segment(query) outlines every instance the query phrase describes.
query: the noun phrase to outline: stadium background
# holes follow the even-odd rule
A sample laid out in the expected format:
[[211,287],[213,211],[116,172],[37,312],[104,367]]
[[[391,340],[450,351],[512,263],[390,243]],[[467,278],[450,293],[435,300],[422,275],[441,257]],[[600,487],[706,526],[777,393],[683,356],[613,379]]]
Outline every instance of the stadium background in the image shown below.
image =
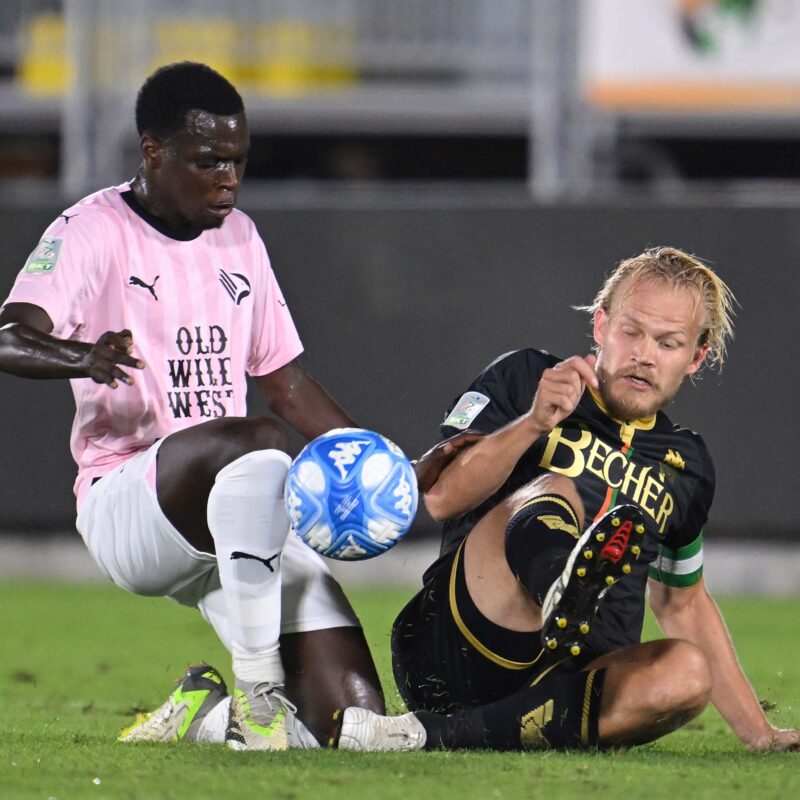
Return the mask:
[[[793,346],[800,336],[798,259],[800,179],[800,70],[784,45],[800,27],[800,9],[779,0],[708,2],[605,0],[343,0],[227,3],[224,20],[212,2],[117,3],[111,0],[7,0],[0,11],[0,291],[3,297],[46,225],[71,201],[94,189],[132,176],[136,161],[132,114],[134,90],[155,65],[185,58],[207,61],[232,77],[245,95],[255,142],[240,206],[257,221],[304,341],[306,366],[363,425],[381,430],[415,456],[429,446],[448,403],[483,365],[502,352],[532,344],[562,355],[587,351],[589,323],[570,306],[589,302],[607,268],[648,245],[674,244],[710,260],[730,283],[741,302],[729,364],[686,389],[669,412],[672,419],[702,432],[717,462],[717,497],[707,533],[710,547],[736,541],[738,560],[725,562],[725,573],[750,576],[747,557],[766,541],[787,574],[769,581],[783,592],[800,592],[800,577],[791,568],[800,522],[794,462],[800,446],[794,411],[800,380]],[[0,498],[0,557],[4,571],[43,561],[54,534],[75,543],[69,430],[73,404],[68,386],[0,376],[3,399]],[[609,63],[622,27],[628,42],[647,43],[660,75],[636,62]],[[422,512],[414,539],[431,543],[434,528]]]

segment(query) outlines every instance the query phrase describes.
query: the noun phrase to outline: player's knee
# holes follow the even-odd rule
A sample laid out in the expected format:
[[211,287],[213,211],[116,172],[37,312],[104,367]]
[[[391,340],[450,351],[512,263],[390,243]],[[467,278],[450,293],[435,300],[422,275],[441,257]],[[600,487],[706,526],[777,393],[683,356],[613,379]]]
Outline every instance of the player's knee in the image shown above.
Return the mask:
[[706,656],[698,647],[684,640],[665,640],[660,643],[661,654],[657,654],[660,679],[653,682],[655,711],[666,714],[672,712],[692,718],[701,712],[709,703],[712,686],[712,677],[710,667]]
[[241,418],[227,420],[227,424],[219,427],[214,433],[221,463],[220,468],[251,452],[261,450],[279,450],[285,452],[288,448],[288,436],[286,430],[280,423],[268,418]]
[[556,473],[546,472],[517,490],[508,500],[510,515],[514,514],[533,499],[543,495],[556,495],[564,498],[574,510],[582,527],[584,517],[584,511],[583,504],[575,483],[571,478]]

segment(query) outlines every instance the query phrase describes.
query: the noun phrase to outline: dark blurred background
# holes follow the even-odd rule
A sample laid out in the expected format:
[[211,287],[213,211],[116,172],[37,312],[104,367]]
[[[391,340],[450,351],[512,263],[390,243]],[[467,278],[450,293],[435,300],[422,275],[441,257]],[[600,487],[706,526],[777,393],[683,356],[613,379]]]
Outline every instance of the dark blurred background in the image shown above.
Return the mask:
[[[704,435],[717,465],[718,489],[708,536],[794,540],[800,525],[792,460],[800,445],[794,410],[800,377],[791,348],[798,339],[800,146],[800,6],[775,0],[648,0],[314,0],[287,2],[230,0],[222,18],[216,2],[165,0],[130,5],[98,0],[5,0],[0,18],[0,302],[45,227],[68,203],[93,190],[132,177],[137,161],[133,119],[134,91],[154,66],[185,58],[208,61],[241,88],[250,114],[253,145],[241,206],[258,224],[306,347],[305,365],[360,422],[390,436],[413,457],[431,445],[447,405],[492,358],[511,349],[534,345],[563,356],[589,350],[589,320],[571,306],[590,302],[608,268],[648,246],[671,243],[709,260],[733,288],[741,303],[729,364],[685,389],[668,414]],[[74,467],[67,449],[73,402],[68,385],[0,377],[0,533],[72,531]],[[421,536],[433,530],[423,512],[417,524]],[[253,394],[253,413],[264,410]]]

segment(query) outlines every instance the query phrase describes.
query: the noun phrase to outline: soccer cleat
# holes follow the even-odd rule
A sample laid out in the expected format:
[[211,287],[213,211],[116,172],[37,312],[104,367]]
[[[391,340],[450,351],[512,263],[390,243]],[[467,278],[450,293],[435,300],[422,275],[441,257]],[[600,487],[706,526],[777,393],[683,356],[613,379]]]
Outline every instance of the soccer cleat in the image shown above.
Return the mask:
[[646,529],[642,512],[634,505],[620,505],[606,513],[585,531],[569,555],[564,570],[548,590],[542,605],[543,623],[541,637],[544,650],[557,657],[581,655],[583,639],[589,634],[599,603],[611,587],[622,577],[632,572],[632,563],[637,561],[642,551],[639,542]]
[[138,715],[133,724],[121,730],[118,741],[127,743],[145,741],[154,742],[169,742],[184,739],[191,741],[195,739],[199,728],[206,715],[221,701],[227,697],[227,690],[224,680],[217,670],[206,664],[188,666],[185,676],[178,683],[175,689],[163,704],[154,711]]
[[337,731],[328,744],[339,747],[337,749],[380,752],[422,750],[427,740],[427,733],[421,723],[412,712],[401,716],[383,716],[363,708],[351,707],[334,713],[334,720],[337,725]]
[[281,688],[270,683],[264,682],[254,685],[246,691],[236,688],[232,694],[229,720],[224,741],[228,747],[235,750],[286,750],[289,746],[289,737],[290,717],[295,714],[296,708],[284,695]]

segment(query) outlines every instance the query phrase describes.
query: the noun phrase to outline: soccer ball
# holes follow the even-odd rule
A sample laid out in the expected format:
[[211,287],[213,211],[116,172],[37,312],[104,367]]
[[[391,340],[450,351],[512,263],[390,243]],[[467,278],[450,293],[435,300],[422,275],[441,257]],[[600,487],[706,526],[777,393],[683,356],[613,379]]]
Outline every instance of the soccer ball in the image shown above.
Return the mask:
[[324,556],[341,560],[360,560],[374,557],[392,548],[408,531],[416,513],[418,498],[416,477],[412,466],[399,447],[378,433],[358,428],[333,429],[309,443],[295,459],[287,475],[284,497],[288,516],[293,529],[305,543]]

